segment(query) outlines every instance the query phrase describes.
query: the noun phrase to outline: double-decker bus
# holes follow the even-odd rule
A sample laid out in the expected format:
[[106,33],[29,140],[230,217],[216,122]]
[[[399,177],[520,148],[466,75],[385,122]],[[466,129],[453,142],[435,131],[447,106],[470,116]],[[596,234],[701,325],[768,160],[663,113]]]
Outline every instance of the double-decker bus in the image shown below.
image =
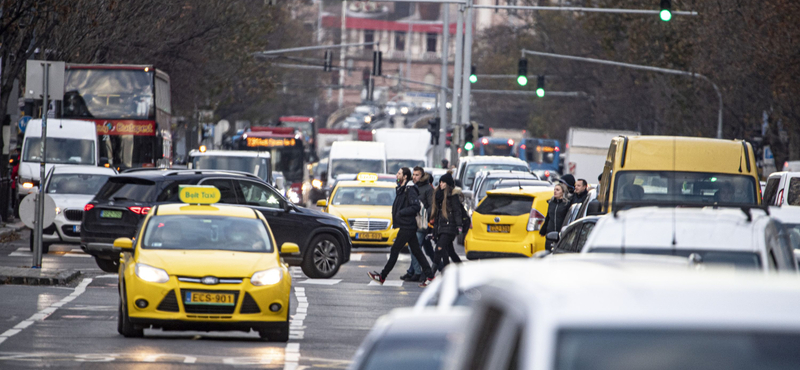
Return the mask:
[[303,201],[302,194],[303,183],[308,181],[307,170],[307,157],[305,153],[305,139],[301,131],[291,127],[251,127],[249,131],[244,132],[240,140],[233,143],[235,150],[252,150],[270,152],[272,172],[281,172],[287,184],[287,197],[293,202],[300,205]]
[[170,80],[168,75],[150,65],[75,64],[67,64],[65,72],[65,93],[60,107],[61,117],[93,121],[96,125],[99,142],[99,156],[112,166],[119,169],[142,167],[169,167],[172,159],[172,140],[170,128],[171,110]]
[[278,127],[290,127],[300,131],[303,135],[305,139],[307,160],[310,162],[316,162],[317,131],[315,121],[313,117],[303,116],[283,116],[278,119]]

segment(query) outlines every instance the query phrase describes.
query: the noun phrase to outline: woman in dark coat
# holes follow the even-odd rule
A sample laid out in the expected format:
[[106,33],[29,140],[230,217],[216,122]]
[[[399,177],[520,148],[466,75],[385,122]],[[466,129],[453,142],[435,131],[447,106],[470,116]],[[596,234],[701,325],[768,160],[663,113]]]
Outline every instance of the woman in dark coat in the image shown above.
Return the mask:
[[[564,222],[568,214],[570,205],[568,187],[563,183],[555,183],[554,196],[548,202],[548,207],[545,220],[539,231],[540,235],[544,236],[548,233],[554,231],[560,232]],[[549,251],[552,247],[552,242],[546,240],[545,248]]]
[[459,232],[462,217],[460,199],[461,190],[455,187],[454,181],[451,174],[448,172],[440,178],[439,186],[436,190],[434,197],[434,203],[432,207],[432,219],[434,222],[434,238],[436,242],[436,249],[434,259],[434,269],[443,270],[451,258],[454,263],[460,263],[461,261],[455,251],[453,243]]

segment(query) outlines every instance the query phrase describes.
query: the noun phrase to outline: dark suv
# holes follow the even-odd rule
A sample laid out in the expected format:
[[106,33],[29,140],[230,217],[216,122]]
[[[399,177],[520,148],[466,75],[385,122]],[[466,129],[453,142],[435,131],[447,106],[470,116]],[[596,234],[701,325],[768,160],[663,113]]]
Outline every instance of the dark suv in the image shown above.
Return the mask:
[[179,202],[179,185],[209,185],[217,187],[221,193],[221,203],[245,205],[260,211],[268,221],[279,246],[286,242],[296,243],[300,248],[301,256],[291,255],[282,256],[288,264],[301,266],[304,273],[311,278],[328,278],[334,276],[342,264],[350,260],[351,244],[346,224],[339,218],[317,211],[295,206],[285,198],[273,187],[254,175],[230,171],[206,170],[140,170],[111,177],[84,209],[81,230],[81,247],[88,253],[94,256],[99,267],[105,272],[118,272],[119,251],[113,248],[113,241],[120,237],[133,238],[141,222],[154,205]]

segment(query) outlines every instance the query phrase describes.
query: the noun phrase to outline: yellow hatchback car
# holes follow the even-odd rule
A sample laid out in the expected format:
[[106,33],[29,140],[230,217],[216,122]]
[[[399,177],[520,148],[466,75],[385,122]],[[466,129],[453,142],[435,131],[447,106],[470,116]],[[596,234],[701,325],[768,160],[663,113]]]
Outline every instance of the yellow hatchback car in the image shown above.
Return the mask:
[[479,204],[472,215],[472,222],[464,243],[467,259],[472,260],[486,258],[517,257],[530,257],[538,251],[545,249],[545,237],[538,234],[544,220],[548,205],[547,201],[553,197],[553,191],[551,187],[523,187],[488,191],[486,196]]
[[[266,219],[259,212],[247,207],[215,205],[220,198],[219,189],[209,186],[180,186],[180,199],[185,203],[155,206],[144,220],[135,240],[120,237],[114,241],[114,246],[122,250],[119,273],[119,309],[118,332],[127,337],[141,337],[145,328],[161,328],[165,330],[188,330],[215,331],[220,330],[257,331],[262,339],[286,342],[289,337],[289,325],[291,278],[288,268],[280,259],[279,252]],[[280,250],[284,254],[299,253],[299,247],[292,243],[284,243]]]
[[338,181],[330,197],[330,203],[326,200],[318,200],[317,205],[324,208],[327,213],[341,218],[347,223],[351,240],[354,245],[378,245],[391,246],[396,237],[398,229],[392,229],[392,205],[396,196],[395,183],[378,180],[378,175],[370,173],[360,173],[355,181]]

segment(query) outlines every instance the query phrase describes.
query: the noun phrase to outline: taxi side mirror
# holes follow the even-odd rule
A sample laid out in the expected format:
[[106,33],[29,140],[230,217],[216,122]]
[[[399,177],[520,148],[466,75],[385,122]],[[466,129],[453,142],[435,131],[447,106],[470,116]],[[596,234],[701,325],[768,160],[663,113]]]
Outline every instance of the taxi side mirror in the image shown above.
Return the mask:
[[288,242],[281,244],[281,249],[280,254],[299,254],[300,252],[299,246],[297,244],[289,242]]
[[316,204],[319,207],[327,207],[327,199],[321,199],[317,201]]
[[124,251],[129,251],[133,250],[133,240],[129,238],[127,238],[122,237],[114,240],[113,245],[116,248],[118,248]]

